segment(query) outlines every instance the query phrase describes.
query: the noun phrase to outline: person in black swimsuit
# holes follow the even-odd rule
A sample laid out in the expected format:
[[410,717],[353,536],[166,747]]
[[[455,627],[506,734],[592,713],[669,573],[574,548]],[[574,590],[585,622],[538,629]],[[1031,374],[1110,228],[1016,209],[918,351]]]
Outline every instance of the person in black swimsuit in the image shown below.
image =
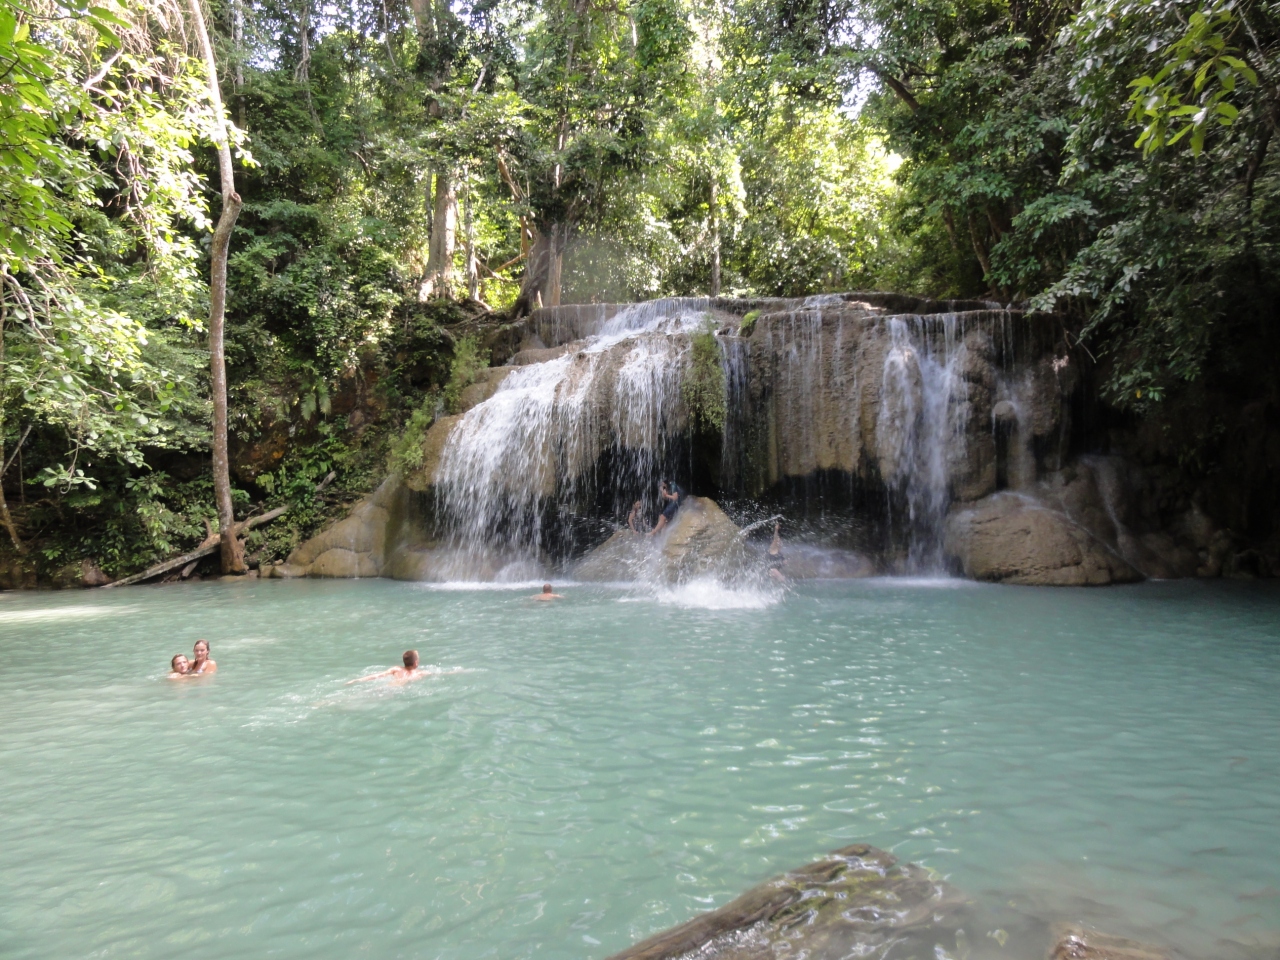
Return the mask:
[[673,520],[684,497],[684,492],[675,482],[663,480],[660,484],[660,498],[666,502],[654,528],[648,535],[654,536],[661,532],[665,526]]
[[786,559],[783,553],[780,535],[780,521],[775,521],[773,537],[767,552],[767,560],[770,577],[779,582],[784,582],[787,576],[781,571]]

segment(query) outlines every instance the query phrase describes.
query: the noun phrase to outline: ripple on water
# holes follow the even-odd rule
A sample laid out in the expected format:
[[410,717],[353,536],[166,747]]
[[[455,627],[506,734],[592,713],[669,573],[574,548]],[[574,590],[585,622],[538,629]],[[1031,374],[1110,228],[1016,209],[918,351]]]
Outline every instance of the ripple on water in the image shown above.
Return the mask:
[[[1191,958],[1263,956],[1280,941],[1275,859],[1280,829],[1280,594],[1263,586],[1160,584],[1106,591],[964,589],[885,581],[797,586],[763,596],[700,583],[681,596],[574,585],[566,602],[531,604],[514,592],[542,586],[295,582],[128,591],[107,599],[4,597],[0,614],[27,613],[0,631],[0,833],[0,954],[18,959],[101,954],[157,958],[413,956],[547,960],[605,956],[838,845],[865,840],[924,864],[984,901],[1037,916],[1092,920],[1118,934],[1172,941]],[[428,662],[470,670],[402,686],[344,681],[392,663],[410,646]],[[211,637],[220,672],[197,682],[165,682],[162,667],[198,636]],[[52,668],[89,653],[95,666],[89,683]]]

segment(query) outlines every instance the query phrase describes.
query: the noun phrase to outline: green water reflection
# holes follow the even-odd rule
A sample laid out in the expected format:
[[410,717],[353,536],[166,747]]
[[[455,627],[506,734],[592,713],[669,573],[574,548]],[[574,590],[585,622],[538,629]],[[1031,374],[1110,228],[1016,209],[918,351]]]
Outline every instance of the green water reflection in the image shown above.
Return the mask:
[[[852,840],[865,840],[932,867],[969,892],[1041,915],[1092,919],[1119,933],[1156,936],[1200,957],[1222,952],[1224,939],[1261,949],[1280,940],[1280,592],[1269,585],[1165,583],[1087,592],[882,581],[804,586],[774,604],[702,590],[658,600],[629,591],[571,586],[561,604],[532,604],[523,590],[450,590],[374,581],[211,584],[105,592],[0,596],[0,956],[11,957],[597,958],[728,899],[767,876]],[[468,670],[401,688],[341,681],[395,660],[406,646],[420,649],[425,663]],[[164,681],[168,659],[202,635],[212,641],[218,676],[188,684]]]

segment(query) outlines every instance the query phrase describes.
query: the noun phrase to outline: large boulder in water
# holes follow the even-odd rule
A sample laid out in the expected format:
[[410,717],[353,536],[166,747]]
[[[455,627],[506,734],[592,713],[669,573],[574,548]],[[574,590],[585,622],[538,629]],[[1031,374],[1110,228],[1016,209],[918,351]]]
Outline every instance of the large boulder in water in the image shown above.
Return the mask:
[[863,843],[838,850],[823,859],[759,885],[726,905],[641,942],[609,960],[676,960],[695,956],[701,960],[763,960],[780,956],[823,958],[968,956],[968,941],[961,924],[965,897],[921,866],[899,863],[892,855]]
[[1062,512],[1047,507],[1027,495],[1002,492],[954,511],[947,520],[945,547],[947,554],[958,562],[966,576],[980,580],[1031,585],[1078,586],[1133,582],[1143,579],[1142,574],[1102,540]]
[[741,556],[743,544],[739,529],[712,499],[687,497],[672,522],[655,538],[637,534],[625,528],[616,532],[604,543],[587,554],[574,570],[576,577],[583,580],[602,582],[648,579],[676,582],[724,571],[732,566]]

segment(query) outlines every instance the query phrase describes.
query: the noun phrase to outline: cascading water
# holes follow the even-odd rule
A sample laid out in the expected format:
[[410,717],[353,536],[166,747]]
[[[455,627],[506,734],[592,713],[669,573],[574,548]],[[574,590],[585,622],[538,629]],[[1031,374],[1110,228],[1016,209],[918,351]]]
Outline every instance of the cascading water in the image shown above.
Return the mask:
[[[529,320],[523,350],[490,398],[468,410],[451,427],[431,479],[435,494],[433,549],[465,560],[455,575],[492,576],[514,561],[557,564],[601,543],[621,522],[635,499],[654,517],[658,478],[676,474],[691,492],[740,507],[745,521],[760,516],[759,496],[788,513],[794,538],[806,523],[819,542],[864,558],[857,565],[842,559],[836,567],[926,573],[945,571],[944,531],[954,502],[980,499],[1016,478],[1034,477],[1035,462],[1024,463],[1043,416],[1022,426],[1021,403],[1043,392],[1034,367],[1020,360],[1008,313],[987,304],[934,304],[881,294],[848,294],[782,301],[669,299],[628,306],[571,306],[540,311]],[[682,388],[691,363],[691,336],[710,322],[716,327],[727,410],[717,449],[700,449],[707,435],[693,432]],[[1017,416],[1017,450],[1009,451],[1011,416]]]
[[516,368],[505,377],[491,398],[469,410],[449,434],[435,478],[437,504],[447,542],[470,562],[496,549],[510,555],[536,557],[545,548],[549,519],[562,528],[581,500],[594,494],[597,464],[606,456],[611,470],[606,484],[619,502],[626,498],[650,498],[664,467],[669,466],[670,439],[681,431],[685,414],[680,397],[691,332],[706,322],[706,300],[673,299],[640,304],[569,329],[556,328],[551,336],[587,334],[557,358]]
[[967,420],[968,387],[960,373],[967,349],[963,342],[964,332],[954,314],[935,317],[888,318],[889,346],[885,354],[879,417],[875,428],[882,473],[888,490],[888,508],[892,522],[895,511],[906,513],[901,518],[907,539],[907,566],[912,572],[933,572],[943,569],[941,530],[951,498],[950,489],[951,459],[963,450]]

